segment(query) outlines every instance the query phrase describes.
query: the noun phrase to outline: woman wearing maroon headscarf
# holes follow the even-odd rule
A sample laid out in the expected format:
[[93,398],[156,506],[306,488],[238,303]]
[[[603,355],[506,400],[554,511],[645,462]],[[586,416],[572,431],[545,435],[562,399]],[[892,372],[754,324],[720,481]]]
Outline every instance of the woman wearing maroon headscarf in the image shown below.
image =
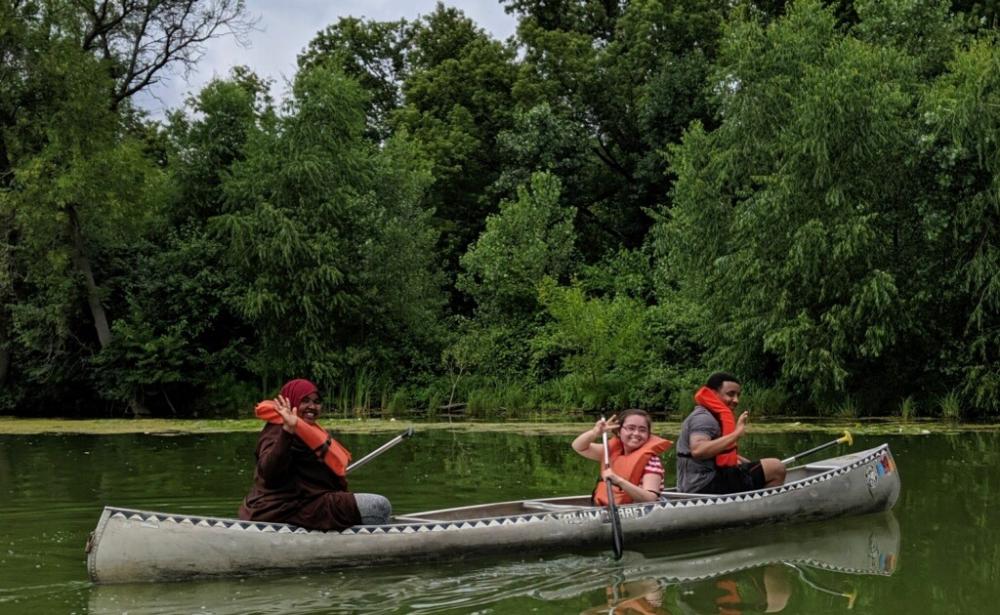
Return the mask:
[[239,519],[287,523],[310,529],[323,530],[340,530],[358,524],[386,524],[391,516],[391,504],[381,495],[349,492],[345,473],[351,454],[315,422],[323,409],[316,386],[308,380],[296,379],[284,384],[277,399],[260,402],[256,410],[258,416],[268,421],[260,435],[257,446],[254,485],[239,510]]

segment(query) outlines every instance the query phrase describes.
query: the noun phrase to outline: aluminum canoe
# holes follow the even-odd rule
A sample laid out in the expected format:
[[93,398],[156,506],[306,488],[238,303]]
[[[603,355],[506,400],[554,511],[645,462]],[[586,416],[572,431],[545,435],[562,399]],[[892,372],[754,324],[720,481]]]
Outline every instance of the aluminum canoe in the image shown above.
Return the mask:
[[[488,612],[498,600],[518,599],[549,611],[571,599],[588,604],[597,596],[619,596],[623,601],[632,594],[630,588],[641,587],[640,596],[651,584],[660,591],[674,585],[711,584],[720,579],[740,578],[753,571],[780,567],[803,578],[799,584],[825,579],[841,592],[861,583],[857,576],[888,577],[898,568],[901,538],[898,524],[891,511],[812,523],[771,525],[635,544],[642,552],[626,548],[623,559],[613,562],[609,549],[588,553],[568,553],[540,558],[485,557],[472,566],[467,562],[439,562],[432,566],[390,566],[378,568],[342,569],[304,574],[259,576],[250,583],[244,578],[224,578],[176,583],[101,584],[90,588],[87,612],[93,615],[200,613],[207,610],[216,615],[243,615],[247,613],[306,613],[331,612],[331,595],[355,613],[456,612]],[[878,583],[869,577],[863,584]]]
[[[466,558],[484,554],[556,552],[611,544],[611,527],[605,508],[590,506],[588,495],[531,500],[522,500],[396,515],[388,525],[354,527],[338,532],[312,531],[290,525],[105,507],[86,548],[89,578],[98,583],[176,580],[201,577],[245,575],[255,573],[325,569]],[[626,548],[639,551],[644,540],[704,532],[723,528],[819,520],[891,510],[901,489],[899,473],[887,445],[789,468],[784,486],[722,496],[689,494],[668,490],[658,502],[619,506]]]

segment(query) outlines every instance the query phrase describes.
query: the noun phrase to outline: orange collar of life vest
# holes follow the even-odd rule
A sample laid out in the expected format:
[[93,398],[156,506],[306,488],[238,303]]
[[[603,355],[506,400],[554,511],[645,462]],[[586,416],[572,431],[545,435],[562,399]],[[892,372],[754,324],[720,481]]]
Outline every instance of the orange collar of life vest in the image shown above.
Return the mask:
[[[707,387],[701,387],[695,394],[694,399],[697,404],[707,409],[716,419],[720,424],[722,436],[730,435],[735,429],[735,419],[732,411],[721,399],[715,391]],[[739,464],[738,448],[735,443],[732,447],[716,455],[715,462],[718,467],[735,467]]]

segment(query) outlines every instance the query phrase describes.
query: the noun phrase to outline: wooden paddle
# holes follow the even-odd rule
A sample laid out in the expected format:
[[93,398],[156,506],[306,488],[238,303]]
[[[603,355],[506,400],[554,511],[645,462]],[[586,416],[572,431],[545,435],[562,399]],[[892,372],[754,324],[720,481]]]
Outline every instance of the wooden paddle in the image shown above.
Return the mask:
[[801,458],[812,454],[837,444],[845,443],[849,446],[853,444],[853,439],[851,435],[848,431],[845,431],[843,436],[831,441],[784,459],[780,461],[786,466]]
[[[605,481],[607,490],[608,508],[612,526],[613,534],[613,553],[616,560],[621,559],[623,552],[623,536],[620,519],[614,495],[612,483],[610,478],[606,478]],[[610,458],[608,445],[607,432],[602,431],[603,443],[605,457],[604,464],[605,468],[610,467]]]
[[345,473],[349,473],[354,470],[367,463],[376,457],[413,435],[414,431],[411,426],[403,432],[366,455],[360,459],[348,465]]

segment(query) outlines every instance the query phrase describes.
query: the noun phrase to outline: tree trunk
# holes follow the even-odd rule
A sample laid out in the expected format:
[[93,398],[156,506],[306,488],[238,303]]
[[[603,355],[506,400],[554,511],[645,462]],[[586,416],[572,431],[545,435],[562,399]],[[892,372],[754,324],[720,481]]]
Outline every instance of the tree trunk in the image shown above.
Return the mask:
[[0,387],[5,386],[10,364],[10,351],[5,347],[0,347]]
[[[14,303],[13,286],[14,275],[13,270],[13,245],[13,216],[8,213],[0,223],[7,229],[4,233],[0,247],[0,267],[7,269],[0,275],[0,279],[6,279],[8,285],[5,292],[0,295],[0,301],[5,305]],[[5,387],[9,372],[11,360],[11,353],[8,346],[12,329],[9,315],[5,306],[0,316],[0,388]],[[10,168],[6,163],[6,158],[1,145],[0,147],[0,171]]]
[[[100,345],[102,349],[106,348],[113,340],[108,318],[101,299],[99,289],[95,280],[89,258],[86,253],[84,238],[75,206],[70,206],[68,210],[70,221],[70,228],[73,244],[73,260],[76,271],[83,276],[86,288],[87,299]],[[135,417],[143,417],[151,415],[150,411],[134,393],[128,403],[129,408]]]
[[83,276],[86,287],[88,304],[91,312],[101,348],[105,348],[111,343],[113,339],[106,313],[100,297],[99,289],[96,283],[88,256],[86,254],[83,236],[75,206],[70,206],[68,211],[70,218],[71,233],[73,242],[73,259],[76,270]]

